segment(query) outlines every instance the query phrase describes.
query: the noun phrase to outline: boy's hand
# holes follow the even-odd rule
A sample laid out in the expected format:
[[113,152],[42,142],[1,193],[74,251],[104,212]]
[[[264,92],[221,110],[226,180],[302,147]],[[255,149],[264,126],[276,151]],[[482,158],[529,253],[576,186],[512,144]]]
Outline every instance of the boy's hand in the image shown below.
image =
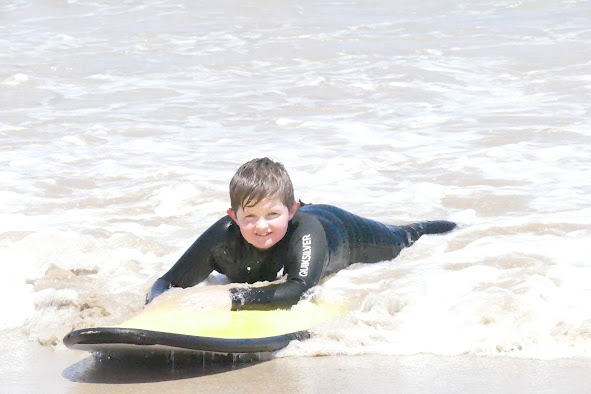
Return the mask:
[[167,281],[161,278],[157,280],[156,281],[151,288],[150,292],[146,295],[146,305],[150,303],[156,297],[160,295],[171,287],[171,284]]

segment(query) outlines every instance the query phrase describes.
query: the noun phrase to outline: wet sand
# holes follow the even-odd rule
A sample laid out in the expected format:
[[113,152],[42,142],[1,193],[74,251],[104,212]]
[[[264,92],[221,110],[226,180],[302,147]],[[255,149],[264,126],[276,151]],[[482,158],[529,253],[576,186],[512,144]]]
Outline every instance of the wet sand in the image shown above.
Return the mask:
[[591,360],[583,359],[538,360],[503,357],[487,357],[465,356],[445,357],[427,354],[407,356],[382,356],[378,355],[276,358],[254,361],[235,361],[231,358],[221,358],[212,362],[211,355],[204,357],[178,357],[172,360],[161,357],[133,357],[122,360],[100,360],[84,352],[49,349],[38,346],[17,350],[15,358],[10,359],[5,351],[1,369],[3,378],[2,391],[14,393],[27,392],[110,393],[159,393],[164,390],[178,392],[222,392],[257,393],[264,389],[280,393],[384,392],[423,393],[454,393],[458,392],[487,393],[515,392],[524,393],[591,393]]

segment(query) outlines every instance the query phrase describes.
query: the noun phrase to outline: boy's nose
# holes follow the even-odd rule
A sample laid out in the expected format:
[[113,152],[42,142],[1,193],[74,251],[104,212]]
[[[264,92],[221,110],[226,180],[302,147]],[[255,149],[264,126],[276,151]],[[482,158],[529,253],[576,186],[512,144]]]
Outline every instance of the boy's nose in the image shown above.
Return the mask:
[[256,223],[255,225],[257,229],[264,229],[268,227],[267,221],[262,218],[260,218]]

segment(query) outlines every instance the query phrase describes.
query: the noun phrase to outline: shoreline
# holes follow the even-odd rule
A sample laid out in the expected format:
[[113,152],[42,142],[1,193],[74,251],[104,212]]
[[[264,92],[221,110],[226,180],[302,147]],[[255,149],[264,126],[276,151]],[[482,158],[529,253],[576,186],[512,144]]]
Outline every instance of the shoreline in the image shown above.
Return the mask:
[[[33,391],[87,393],[100,392],[133,393],[137,392],[158,393],[165,389],[179,391],[204,391],[258,393],[263,386],[279,393],[308,392],[361,392],[371,388],[371,392],[384,392],[427,393],[457,392],[492,393],[504,392],[537,393],[587,393],[591,384],[591,359],[567,359],[547,360],[474,356],[440,356],[429,354],[402,356],[369,355],[355,356],[289,357],[246,362],[229,359],[213,362],[207,357],[178,358],[172,362],[158,358],[133,357],[125,360],[110,359],[101,361],[85,351],[55,350],[32,344],[28,349],[14,351],[15,357],[3,370],[4,380],[3,388],[9,392],[29,392]],[[3,351],[5,357],[11,353]]]

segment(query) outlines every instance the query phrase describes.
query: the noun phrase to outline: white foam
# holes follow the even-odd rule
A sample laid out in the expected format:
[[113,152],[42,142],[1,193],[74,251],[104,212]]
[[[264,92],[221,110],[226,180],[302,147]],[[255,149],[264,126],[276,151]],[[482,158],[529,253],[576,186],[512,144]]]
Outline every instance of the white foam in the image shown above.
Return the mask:
[[29,77],[26,74],[22,73],[16,73],[11,77],[4,79],[2,82],[3,85],[12,86],[17,86],[29,81]]
[[166,217],[182,215],[190,215],[195,209],[195,204],[192,200],[198,199],[201,193],[194,185],[187,184],[185,185],[174,185],[160,189],[153,197],[157,202],[158,206],[155,209],[155,213],[159,216]]

